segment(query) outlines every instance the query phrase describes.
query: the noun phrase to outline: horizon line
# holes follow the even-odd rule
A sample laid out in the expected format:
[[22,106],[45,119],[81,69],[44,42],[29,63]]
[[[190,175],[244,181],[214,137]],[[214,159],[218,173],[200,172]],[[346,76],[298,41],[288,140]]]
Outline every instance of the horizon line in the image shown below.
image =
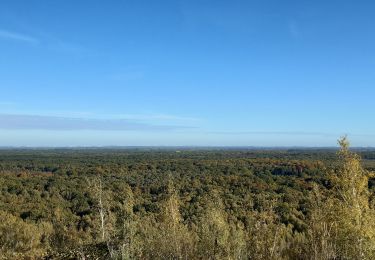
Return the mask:
[[[97,145],[92,146],[0,146],[0,149],[62,149],[123,149],[146,148],[151,148],[155,149],[162,148],[167,149],[169,148],[174,149],[178,148],[187,149],[192,149],[196,148],[201,149],[201,148],[214,149],[220,148],[250,149],[336,149],[340,146],[300,146],[296,145],[274,146],[254,146],[244,145],[246,146],[230,145],[122,145],[118,146],[114,145],[105,145],[101,146]],[[375,151],[375,146],[352,146],[351,149],[374,149]]]

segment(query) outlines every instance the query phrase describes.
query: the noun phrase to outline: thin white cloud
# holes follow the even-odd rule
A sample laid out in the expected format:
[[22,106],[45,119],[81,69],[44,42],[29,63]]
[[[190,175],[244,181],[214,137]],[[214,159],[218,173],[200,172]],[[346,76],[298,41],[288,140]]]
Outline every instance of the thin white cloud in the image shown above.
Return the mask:
[[[222,135],[231,135],[235,136],[240,135],[248,136],[255,135],[280,136],[312,136],[333,137],[337,137],[345,135],[343,133],[325,132],[319,132],[297,131],[212,131],[210,132],[206,132],[207,134]],[[371,134],[355,133],[351,133],[347,135],[354,136],[367,137],[371,137],[375,136],[375,135]]]
[[295,38],[299,37],[300,33],[299,27],[296,21],[292,20],[294,21],[289,21],[288,26],[288,30],[290,35],[294,38]]
[[33,44],[38,44],[39,42],[39,40],[33,37],[26,35],[18,33],[5,30],[0,29],[0,38],[8,40],[13,40],[25,42]]
[[46,47],[54,51],[65,53],[68,53],[76,55],[89,55],[94,52],[92,52],[90,51],[84,47],[78,44],[74,44],[69,42],[63,41],[59,39],[50,37],[50,38],[47,42]]
[[0,29],[0,39],[11,41],[17,41],[35,45],[39,44],[43,47],[53,51],[72,54],[77,55],[99,55],[92,51],[87,49],[80,45],[61,40],[46,33],[42,31],[30,28],[29,30],[32,30],[37,37],[28,35],[21,33],[16,32],[2,29]]
[[126,71],[128,72],[123,72],[114,74],[109,77],[112,79],[118,81],[130,81],[142,79],[144,78],[144,73],[141,71]]
[[118,119],[103,119],[81,118],[60,117],[52,116],[33,115],[11,114],[0,114],[0,129],[29,130],[52,130],[56,131],[87,130],[110,131],[166,131],[191,128],[192,127],[179,125],[177,126],[135,122],[134,120]]
[[183,121],[188,122],[201,121],[201,119],[192,117],[188,117],[172,115],[168,114],[121,114],[117,115],[112,115],[112,117],[116,118],[120,118],[133,120],[142,121],[146,121],[150,120],[155,121]]
[[[201,118],[178,115],[169,114],[163,113],[124,113],[112,114],[91,112],[87,111],[67,110],[55,110],[51,109],[45,110],[33,110],[13,109],[6,111],[1,111],[0,114],[31,115],[35,115],[51,117],[76,118],[96,119],[105,120],[107,119],[112,120],[128,120],[140,122],[157,123],[192,123],[201,122],[204,120]],[[0,102],[0,109],[2,105],[14,105],[17,103],[5,102]]]
[[218,131],[214,132],[209,132],[210,134],[225,135],[283,135],[302,136],[340,136],[336,133],[315,132],[294,131]]
[[0,106],[13,106],[17,104],[15,102],[7,101],[0,101]]

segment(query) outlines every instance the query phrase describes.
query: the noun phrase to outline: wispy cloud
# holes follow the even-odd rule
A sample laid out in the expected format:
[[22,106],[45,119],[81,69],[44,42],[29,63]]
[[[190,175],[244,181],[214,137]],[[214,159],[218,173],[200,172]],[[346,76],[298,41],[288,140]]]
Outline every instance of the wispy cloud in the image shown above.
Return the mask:
[[13,106],[17,104],[15,102],[7,101],[0,101],[0,106]]
[[318,132],[314,132],[294,131],[218,131],[214,132],[207,132],[211,134],[224,135],[283,135],[302,136],[338,136],[341,134],[334,133]]
[[351,136],[370,137],[374,137],[375,135],[374,134],[354,133],[323,132],[318,132],[298,131],[210,131],[212,132],[207,132],[208,134],[223,135],[252,135],[257,136],[255,135],[278,136],[311,136],[332,137],[336,138],[338,137],[347,134]]
[[17,32],[8,30],[0,29],[0,40],[15,41],[22,42],[30,44],[37,45],[56,52],[67,53],[77,55],[94,55],[98,56],[99,54],[87,49],[79,44],[71,43],[54,37],[49,34],[42,31],[29,28],[29,30],[35,32],[32,36]]
[[[127,120],[135,122],[143,122],[157,124],[161,124],[166,123],[170,124],[174,123],[181,124],[190,124],[204,121],[202,120],[204,119],[195,117],[189,116],[161,113],[153,113],[149,112],[139,113],[118,113],[114,114],[89,111],[73,110],[55,110],[51,109],[43,110],[32,110],[16,109],[12,108],[12,110],[1,111],[0,114],[5,114],[30,115],[34,115],[50,117],[67,118],[82,118],[89,119],[112,120]],[[0,106],[13,106],[17,104],[13,102],[0,102]]]
[[4,30],[0,29],[0,38],[8,40],[12,40],[24,42],[34,44],[38,44],[40,41],[38,39],[31,36],[15,32]]
[[60,131],[75,130],[87,130],[110,131],[165,131],[192,128],[188,126],[182,126],[141,123],[130,120],[122,119],[102,119],[80,118],[59,117],[51,116],[11,114],[0,114],[0,129],[9,129],[26,130],[30,129],[47,130],[56,130]]
[[46,46],[48,48],[54,51],[60,52],[63,53],[67,53],[75,55],[85,55],[83,56],[90,55],[96,55],[98,54],[78,44],[73,43],[50,37],[47,37],[48,39]]
[[111,79],[118,81],[129,81],[142,79],[144,77],[144,73],[141,71],[129,71],[127,72],[117,73],[110,76]]
[[296,21],[292,20],[293,21],[289,21],[288,26],[288,30],[290,35],[294,38],[298,38],[300,36],[300,32],[299,27]]
[[119,118],[132,120],[141,121],[166,121],[193,122],[197,122],[202,120],[199,118],[181,116],[166,114],[120,114],[118,115],[112,115],[109,117],[114,118]]

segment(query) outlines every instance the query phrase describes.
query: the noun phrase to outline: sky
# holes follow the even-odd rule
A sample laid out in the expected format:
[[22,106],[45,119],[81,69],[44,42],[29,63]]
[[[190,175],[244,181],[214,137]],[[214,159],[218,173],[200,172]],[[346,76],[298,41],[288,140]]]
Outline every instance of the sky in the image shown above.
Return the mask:
[[67,0],[44,1],[36,0],[1,0],[0,5],[0,146],[334,146],[341,135],[347,134],[354,146],[375,146],[375,110],[373,105],[375,94],[375,2],[362,0],[282,0],[250,0],[246,1],[228,0],[159,0],[115,0],[111,1]]

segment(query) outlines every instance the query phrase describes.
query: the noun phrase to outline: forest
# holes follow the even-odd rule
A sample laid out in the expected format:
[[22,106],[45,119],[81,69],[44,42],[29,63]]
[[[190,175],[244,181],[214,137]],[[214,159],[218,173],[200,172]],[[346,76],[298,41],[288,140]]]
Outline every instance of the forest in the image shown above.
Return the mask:
[[348,141],[345,137],[339,140],[340,149],[292,149],[200,148],[162,148],[8,149],[0,149],[0,259],[312,259],[316,260],[341,259],[375,259],[375,149],[350,149]]

